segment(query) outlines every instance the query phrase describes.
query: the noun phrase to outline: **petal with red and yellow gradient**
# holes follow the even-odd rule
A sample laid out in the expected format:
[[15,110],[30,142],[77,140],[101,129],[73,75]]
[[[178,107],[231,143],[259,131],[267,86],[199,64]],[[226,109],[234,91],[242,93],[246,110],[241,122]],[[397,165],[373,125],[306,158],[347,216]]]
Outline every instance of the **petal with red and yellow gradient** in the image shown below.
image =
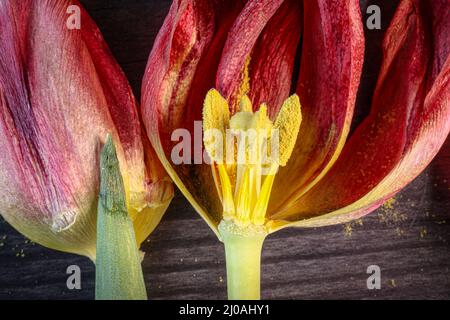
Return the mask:
[[[95,256],[96,207],[99,187],[99,153],[104,140],[109,133],[114,137],[127,191],[127,197],[131,212],[147,207],[146,172],[139,120],[136,103],[125,77],[106,46],[98,29],[77,1],[26,1],[1,1],[0,6],[0,99],[1,115],[0,128],[2,153],[0,157],[1,212],[12,225],[31,239],[54,249]],[[81,10],[81,30],[67,28],[67,8],[76,4]]]
[[299,81],[297,89],[302,107],[303,120],[293,153],[286,167],[281,168],[276,178],[271,197],[268,211],[270,215],[284,210],[311,188],[319,181],[331,167],[341,152],[348,135],[353,115],[362,69],[364,57],[364,37],[359,4],[358,0],[344,1],[323,1],[304,1],[304,27]]
[[[217,86],[220,90],[227,91],[226,87],[236,83],[239,87],[245,60],[266,25],[279,5],[274,5],[272,1],[221,1],[213,2],[207,1],[174,1],[169,13],[159,34],[149,59],[142,90],[143,102],[143,117],[151,141],[166,168],[183,193],[215,231],[222,217],[222,206],[219,199],[209,165],[174,165],[171,160],[171,150],[176,143],[170,141],[173,130],[183,128],[192,133],[194,120],[201,121],[203,102],[208,90]],[[235,45],[246,52],[237,58],[233,54]],[[245,23],[248,28],[244,34],[238,33],[241,23]],[[228,72],[232,66],[236,66],[235,73],[223,75],[222,72]],[[249,25],[248,14],[259,18]],[[234,60],[230,65],[226,59]],[[198,157],[198,154],[193,154],[192,158]],[[200,142],[202,141],[200,128]]]
[[[372,211],[410,182],[427,166],[442,146],[450,130],[450,64],[448,43],[450,43],[450,12],[445,9],[444,1],[436,1],[402,0],[384,40],[384,59],[373,101],[371,113],[351,137],[340,157],[332,169],[319,184],[292,206],[274,218],[292,221],[301,220],[291,225],[304,226],[317,226],[341,223],[359,217]],[[284,224],[278,221],[278,226]]]
[[[142,116],[149,138],[166,170],[182,192],[214,231],[221,218],[221,205],[214,184],[209,165],[173,164],[171,155],[172,150],[178,142],[171,139],[174,130],[181,129],[188,133],[190,137],[194,136],[194,120],[201,120],[203,101],[207,91],[214,86],[216,72],[220,57],[229,29],[244,4],[239,1],[215,1],[199,0],[195,1],[175,0],[156,39],[149,59],[142,86]],[[199,156],[202,163],[202,133],[200,124],[200,136],[196,138],[200,143],[199,153],[188,155],[189,159]]]

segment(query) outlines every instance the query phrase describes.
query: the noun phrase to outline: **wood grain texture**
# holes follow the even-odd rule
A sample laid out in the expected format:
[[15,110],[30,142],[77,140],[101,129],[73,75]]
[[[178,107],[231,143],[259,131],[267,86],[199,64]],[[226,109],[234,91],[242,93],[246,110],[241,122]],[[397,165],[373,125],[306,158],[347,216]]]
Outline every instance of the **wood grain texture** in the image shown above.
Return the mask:
[[[262,297],[266,299],[450,299],[450,226],[450,212],[449,183],[437,168],[448,166],[448,158],[441,157],[392,201],[362,220],[345,225],[314,229],[287,229],[270,236],[264,245],[262,267]],[[150,299],[226,299],[224,255],[223,246],[182,196],[177,194],[163,221],[142,248],[146,252],[143,267]],[[0,224],[0,299],[93,299],[95,271],[92,263],[86,258],[52,251],[28,242],[2,220]],[[83,3],[98,24],[118,61],[122,66],[138,97],[141,80],[153,41],[170,5],[170,1],[132,0],[84,0]],[[366,31],[368,42],[365,71],[358,100],[360,111],[356,119],[361,119],[367,112],[380,63],[379,48],[383,33],[390,20],[396,1],[375,1],[366,0],[362,1],[363,13],[368,4],[379,4],[382,8],[383,31]],[[66,270],[69,265],[79,265],[82,271],[82,289],[70,291],[66,286]],[[367,267],[373,264],[381,267],[382,289],[369,291],[366,286]]]

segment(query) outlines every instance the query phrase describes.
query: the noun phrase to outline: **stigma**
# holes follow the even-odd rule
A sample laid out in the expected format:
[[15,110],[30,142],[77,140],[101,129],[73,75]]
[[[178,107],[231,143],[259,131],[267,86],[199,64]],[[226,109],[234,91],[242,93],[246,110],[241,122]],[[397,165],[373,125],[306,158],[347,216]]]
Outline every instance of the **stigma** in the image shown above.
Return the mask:
[[258,226],[264,225],[267,220],[266,215],[272,188],[279,167],[286,166],[295,146],[302,119],[300,102],[297,95],[293,95],[285,101],[273,122],[269,117],[266,104],[261,104],[255,112],[251,100],[246,94],[240,98],[239,109],[235,114],[231,115],[228,103],[217,90],[211,89],[206,96],[203,109],[203,137],[205,150],[211,160],[213,177],[223,208],[223,221],[233,221],[236,225],[244,227],[251,224]]

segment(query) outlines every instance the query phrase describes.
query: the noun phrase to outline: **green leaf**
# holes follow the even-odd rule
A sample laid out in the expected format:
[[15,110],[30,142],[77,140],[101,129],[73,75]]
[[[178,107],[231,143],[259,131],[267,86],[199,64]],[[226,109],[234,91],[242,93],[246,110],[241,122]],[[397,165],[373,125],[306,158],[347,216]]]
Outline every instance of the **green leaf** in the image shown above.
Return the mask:
[[147,300],[147,295],[141,265],[141,257],[137,245],[133,225],[127,212],[125,191],[113,140],[109,135],[107,141],[102,151],[100,163],[101,169],[101,182],[98,209],[97,232],[96,279],[96,300]]

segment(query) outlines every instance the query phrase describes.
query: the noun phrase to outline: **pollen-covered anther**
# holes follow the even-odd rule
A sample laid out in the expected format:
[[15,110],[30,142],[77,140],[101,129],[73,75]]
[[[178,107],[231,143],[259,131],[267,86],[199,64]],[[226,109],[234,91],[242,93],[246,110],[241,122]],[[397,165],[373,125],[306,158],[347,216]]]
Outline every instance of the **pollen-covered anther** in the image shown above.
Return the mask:
[[[299,99],[297,95],[290,96],[284,103],[274,123],[269,118],[267,112],[267,106],[263,103],[255,113],[250,99],[247,95],[242,96],[240,103],[240,111],[230,117],[229,106],[227,102],[217,90],[213,89],[208,92],[205,100],[203,113],[204,142],[206,151],[213,161],[213,169],[217,174],[217,188],[221,194],[224,220],[232,220],[238,225],[245,226],[250,224],[257,225],[264,225],[268,203],[275,176],[279,166],[285,166],[290,157],[294,148],[302,119]],[[218,159],[217,154],[223,151],[224,158]],[[208,130],[215,130],[216,134],[212,135]],[[219,131],[222,141],[217,141]],[[220,161],[226,158],[226,163]]]
[[299,98],[297,95],[293,95],[286,100],[283,105],[275,121],[274,128],[279,130],[279,162],[280,166],[286,166],[287,163],[294,149],[297,138],[302,120],[302,116],[301,111]]

